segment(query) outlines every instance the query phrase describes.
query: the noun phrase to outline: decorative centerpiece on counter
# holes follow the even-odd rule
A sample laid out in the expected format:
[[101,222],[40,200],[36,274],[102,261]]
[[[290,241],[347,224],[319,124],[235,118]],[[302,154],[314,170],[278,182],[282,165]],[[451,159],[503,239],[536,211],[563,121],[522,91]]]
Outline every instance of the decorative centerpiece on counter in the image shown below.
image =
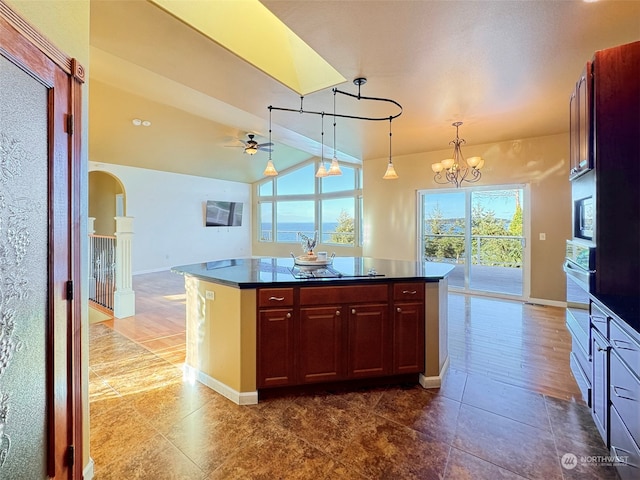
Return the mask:
[[317,246],[318,232],[316,229],[312,238],[299,231],[298,236],[304,255],[296,256],[292,254],[295,264],[309,266],[324,266],[329,265],[333,262],[334,253],[331,257],[327,257],[327,252],[318,252],[318,254],[314,253],[314,248]]

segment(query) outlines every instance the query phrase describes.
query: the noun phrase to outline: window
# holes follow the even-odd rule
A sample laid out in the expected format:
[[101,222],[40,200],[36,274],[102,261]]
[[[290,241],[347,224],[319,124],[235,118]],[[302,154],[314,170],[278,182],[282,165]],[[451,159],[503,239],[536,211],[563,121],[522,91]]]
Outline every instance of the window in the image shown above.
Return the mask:
[[318,230],[319,243],[355,246],[361,245],[361,219],[362,212],[361,167],[341,164],[342,175],[326,177],[319,179],[314,176],[318,163],[311,161],[303,166],[283,172],[275,178],[266,179],[257,185],[258,201],[258,212],[260,225],[258,236],[260,242],[298,243],[298,232],[311,236]]
[[525,292],[524,283],[525,277],[525,245],[523,213],[525,209],[525,187],[521,185],[500,187],[474,187],[453,190],[442,189],[419,192],[421,216],[420,256],[423,260],[452,263],[455,267],[449,278],[449,286],[467,291],[496,293],[502,295],[522,296]]

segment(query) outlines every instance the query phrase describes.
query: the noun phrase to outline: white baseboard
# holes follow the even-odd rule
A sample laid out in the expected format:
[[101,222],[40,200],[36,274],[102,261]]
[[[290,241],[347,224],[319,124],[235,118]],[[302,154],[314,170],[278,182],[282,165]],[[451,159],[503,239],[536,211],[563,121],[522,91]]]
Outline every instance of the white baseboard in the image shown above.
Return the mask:
[[566,302],[561,301],[557,301],[545,299],[529,298],[525,303],[535,304],[548,306],[552,306],[557,307],[566,308],[567,305]]
[[421,373],[419,376],[419,383],[423,388],[428,389],[440,388],[442,384],[442,380],[448,369],[449,365],[449,357],[448,355],[439,373],[439,375],[435,376],[426,377]]
[[196,380],[239,405],[254,405],[258,403],[258,392],[239,392],[233,389],[221,382],[186,364],[184,366],[184,372],[185,378],[192,380]]
[[89,456],[89,460],[86,466],[84,467],[83,472],[83,480],[92,480],[94,476],[94,463],[93,459]]

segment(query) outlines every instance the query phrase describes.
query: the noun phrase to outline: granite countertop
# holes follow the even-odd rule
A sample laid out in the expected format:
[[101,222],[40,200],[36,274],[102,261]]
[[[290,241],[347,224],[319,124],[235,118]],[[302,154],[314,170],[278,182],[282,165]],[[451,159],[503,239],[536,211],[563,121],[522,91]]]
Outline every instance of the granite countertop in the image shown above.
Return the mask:
[[445,277],[454,269],[453,265],[443,263],[402,261],[378,259],[366,257],[335,257],[330,265],[317,267],[301,266],[295,265],[292,257],[275,258],[251,257],[252,258],[229,259],[172,267],[173,272],[212,282],[243,289],[262,287],[272,285],[280,286],[323,285],[333,282],[343,284],[370,282],[384,282],[390,280],[421,280],[427,282],[436,282]]

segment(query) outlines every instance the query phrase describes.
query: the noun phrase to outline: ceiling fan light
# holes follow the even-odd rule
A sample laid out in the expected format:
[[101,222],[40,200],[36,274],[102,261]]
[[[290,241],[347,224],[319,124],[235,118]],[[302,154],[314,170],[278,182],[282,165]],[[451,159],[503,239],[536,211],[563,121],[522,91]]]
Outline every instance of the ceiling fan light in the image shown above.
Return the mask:
[[269,159],[267,163],[266,167],[263,173],[264,176],[275,176],[279,175],[271,159]]
[[257,147],[253,146],[249,146],[245,148],[245,153],[252,155],[256,154],[258,150]]
[[326,175],[333,176],[338,176],[342,175],[342,172],[339,165],[338,160],[334,155],[329,169]]
[[396,179],[399,177],[398,176],[391,161],[390,163],[389,161],[387,168],[387,169],[383,177],[383,179],[388,180],[392,179]]

